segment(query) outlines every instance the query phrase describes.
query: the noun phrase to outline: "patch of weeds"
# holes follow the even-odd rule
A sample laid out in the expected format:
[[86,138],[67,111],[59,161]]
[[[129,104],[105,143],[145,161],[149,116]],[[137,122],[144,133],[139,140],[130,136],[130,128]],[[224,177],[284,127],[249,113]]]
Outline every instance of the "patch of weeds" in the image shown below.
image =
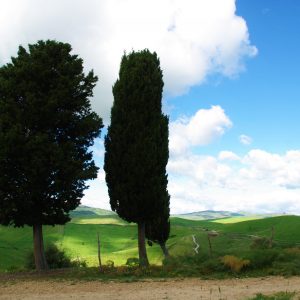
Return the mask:
[[253,239],[251,246],[252,249],[266,249],[270,248],[271,244],[270,243],[270,239],[265,237],[257,237]]
[[280,251],[275,249],[259,249],[257,250],[253,250],[245,255],[245,259],[251,260],[250,261],[250,263],[249,268],[254,269],[260,269],[272,266],[275,260],[279,257]]
[[260,294],[262,293],[257,294],[254,298],[249,298],[249,300],[292,300],[295,295],[295,292],[280,292],[273,295],[268,296],[266,295]]
[[244,268],[250,265],[250,260],[245,260],[232,255],[227,255],[222,258],[223,265],[227,267],[233,272],[238,273]]

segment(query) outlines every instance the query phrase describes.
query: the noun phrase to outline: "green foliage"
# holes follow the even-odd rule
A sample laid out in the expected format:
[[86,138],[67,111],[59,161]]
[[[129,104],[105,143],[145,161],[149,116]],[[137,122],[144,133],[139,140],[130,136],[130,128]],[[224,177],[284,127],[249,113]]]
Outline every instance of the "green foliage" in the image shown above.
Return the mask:
[[245,259],[247,259],[251,262],[249,267],[253,269],[259,269],[272,266],[273,262],[277,260],[280,254],[280,250],[276,249],[265,249],[261,250],[257,249],[259,250],[253,250],[249,252],[245,255]]
[[254,249],[265,249],[270,248],[270,239],[269,239],[265,237],[256,237],[255,239],[254,237],[251,247]]
[[223,272],[225,269],[224,265],[221,262],[219,258],[215,257],[211,258],[206,254],[199,254],[197,255],[187,255],[177,256],[166,258],[163,262],[163,266],[170,272],[177,274],[185,274],[186,276],[197,275],[210,275],[217,272]]
[[132,258],[128,258],[126,262],[126,265],[130,267],[135,267],[139,265],[139,259],[134,257]]
[[71,54],[72,49],[69,44],[49,40],[30,45],[28,51],[20,45],[17,57],[13,57],[11,62],[0,68],[0,170],[0,224],[18,226],[48,224],[63,224],[69,221],[69,212],[78,206],[83,195],[83,191],[87,188],[86,180],[96,178],[98,169],[92,159],[92,153],[89,149],[93,144],[93,139],[99,136],[102,125],[101,119],[92,111],[89,99],[93,94],[93,89],[97,80],[92,71],[85,75],[83,71],[83,61],[76,55]]
[[295,294],[295,292],[280,292],[273,295],[269,295],[269,296],[261,294],[262,293],[257,294],[255,297],[251,298],[248,299],[251,300],[292,300],[294,298]]
[[106,265],[107,268],[112,269],[114,268],[114,261],[110,260],[107,260],[105,265]]
[[112,210],[117,212],[120,217],[129,222],[142,223],[154,219],[161,210],[169,206],[164,204],[169,201],[169,195],[167,191],[167,182],[166,167],[168,159],[168,118],[162,114],[161,106],[163,83],[159,60],[156,53],[151,53],[147,50],[123,55],[120,67],[119,77],[113,88],[114,102],[111,112],[111,124],[108,128],[108,132],[105,138],[105,159],[104,166]]
[[[47,246],[45,250],[45,254],[48,265],[50,269],[66,268],[75,267],[86,267],[86,262],[83,260],[72,260],[66,255],[65,251],[60,249],[54,244],[51,244]],[[27,254],[25,267],[28,269],[33,269],[35,268],[34,255],[32,251]]]
[[[148,238],[148,243],[150,242],[154,242],[160,244],[165,244],[169,237],[170,231],[170,227],[169,214],[166,214],[147,222],[146,225],[145,232],[147,240]],[[167,204],[169,207],[169,202]]]

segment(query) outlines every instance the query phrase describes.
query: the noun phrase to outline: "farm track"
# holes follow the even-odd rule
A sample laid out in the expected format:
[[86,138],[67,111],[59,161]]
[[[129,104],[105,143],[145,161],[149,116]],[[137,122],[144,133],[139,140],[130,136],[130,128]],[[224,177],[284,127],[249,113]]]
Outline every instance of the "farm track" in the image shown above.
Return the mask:
[[80,299],[133,300],[150,299],[148,300],[169,299],[175,300],[184,299],[246,299],[258,293],[271,294],[282,291],[296,292],[296,299],[300,299],[300,277],[292,277],[288,278],[278,277],[266,277],[262,278],[252,278],[236,279],[216,280],[184,279],[148,280],[128,283],[116,282],[86,281],[55,281],[50,279],[34,281],[31,279],[6,281],[0,282],[0,300],[17,299],[31,299],[35,300],[40,299]]

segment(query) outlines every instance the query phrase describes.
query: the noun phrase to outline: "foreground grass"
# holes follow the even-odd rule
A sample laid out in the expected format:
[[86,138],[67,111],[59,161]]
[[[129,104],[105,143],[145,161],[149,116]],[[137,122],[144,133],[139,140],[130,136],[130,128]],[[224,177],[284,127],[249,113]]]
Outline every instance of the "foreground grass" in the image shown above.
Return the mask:
[[267,296],[268,295],[258,294],[253,298],[249,298],[249,300],[292,300],[294,298],[295,294],[296,293],[288,292],[280,292],[273,295]]

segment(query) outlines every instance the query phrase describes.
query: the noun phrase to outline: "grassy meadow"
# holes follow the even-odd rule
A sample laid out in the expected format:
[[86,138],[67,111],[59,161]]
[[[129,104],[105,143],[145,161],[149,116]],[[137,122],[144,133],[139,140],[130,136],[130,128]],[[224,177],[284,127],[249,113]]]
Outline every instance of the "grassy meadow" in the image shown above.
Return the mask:
[[[199,246],[199,255],[209,255],[208,233],[213,230],[219,235],[211,238],[212,254],[215,258],[226,255],[233,255],[247,257],[251,251],[251,247],[254,238],[263,237],[270,238],[272,233],[272,226],[274,230],[274,245],[283,248],[291,248],[300,246],[300,216],[282,216],[249,220],[245,217],[238,216],[227,219],[199,221],[175,217],[171,218],[171,233],[167,245],[172,256],[192,256],[196,254],[192,248],[196,247],[191,236],[194,235]],[[44,238],[45,244],[55,243],[59,248],[64,249],[72,259],[86,260],[88,266],[98,266],[97,249],[97,232],[100,236],[101,246],[101,257],[104,264],[109,260],[113,261],[116,266],[125,264],[128,258],[138,257],[137,246],[137,229],[135,224],[128,224],[116,216],[106,211],[98,210],[83,210],[73,213],[72,221],[64,226],[44,226]],[[28,227],[18,228],[0,226],[0,271],[24,269],[26,254],[32,249],[32,229]],[[148,246],[148,255],[151,264],[161,265],[163,258],[161,251],[157,244],[152,247]]]

